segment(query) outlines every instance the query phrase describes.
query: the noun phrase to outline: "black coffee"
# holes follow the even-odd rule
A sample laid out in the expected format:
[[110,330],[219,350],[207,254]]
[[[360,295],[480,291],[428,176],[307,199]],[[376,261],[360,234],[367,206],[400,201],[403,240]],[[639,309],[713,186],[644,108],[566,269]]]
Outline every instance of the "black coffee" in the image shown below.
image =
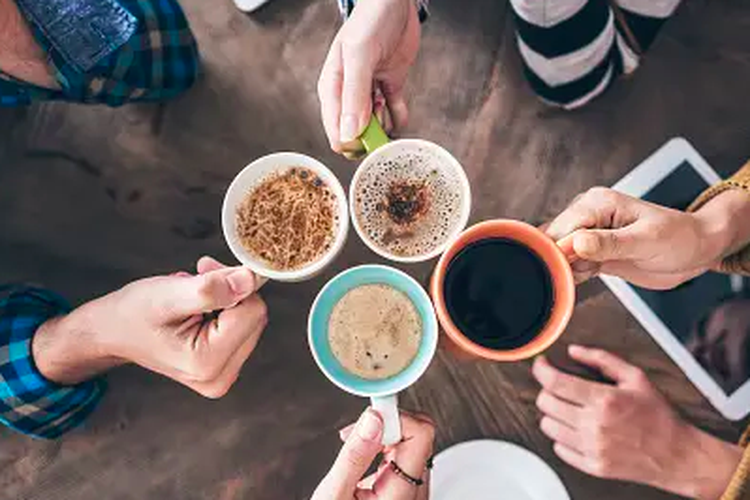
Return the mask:
[[542,330],[550,316],[554,300],[551,276],[545,264],[537,254],[522,244],[505,238],[491,238],[470,244],[459,252],[448,266],[444,287],[446,306],[451,318],[460,331],[474,342],[490,349],[505,350],[517,348],[527,344]]

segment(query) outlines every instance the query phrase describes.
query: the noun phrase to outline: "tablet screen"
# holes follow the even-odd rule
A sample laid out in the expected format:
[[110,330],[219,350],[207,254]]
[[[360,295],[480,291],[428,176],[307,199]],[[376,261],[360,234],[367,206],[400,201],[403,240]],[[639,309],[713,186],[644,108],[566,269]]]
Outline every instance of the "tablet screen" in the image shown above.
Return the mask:
[[[750,378],[750,280],[713,273],[706,273],[670,291],[652,291],[633,286],[636,292],[696,359],[723,390],[729,396]],[[688,162],[684,162],[641,198],[648,201],[682,210],[709,185]]]

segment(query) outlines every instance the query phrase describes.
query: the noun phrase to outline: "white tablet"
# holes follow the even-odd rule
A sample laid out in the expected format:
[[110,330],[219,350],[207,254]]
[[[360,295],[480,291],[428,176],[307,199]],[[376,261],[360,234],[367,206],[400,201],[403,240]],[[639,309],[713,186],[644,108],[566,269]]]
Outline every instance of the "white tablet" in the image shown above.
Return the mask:
[[[645,290],[616,277],[602,276],[604,282],[714,406],[728,419],[738,420],[750,413],[750,280],[741,277],[707,273],[672,290],[664,291]],[[662,205],[682,210],[708,186],[719,181],[720,177],[685,139],[677,138],[669,142],[612,187],[618,191]]]

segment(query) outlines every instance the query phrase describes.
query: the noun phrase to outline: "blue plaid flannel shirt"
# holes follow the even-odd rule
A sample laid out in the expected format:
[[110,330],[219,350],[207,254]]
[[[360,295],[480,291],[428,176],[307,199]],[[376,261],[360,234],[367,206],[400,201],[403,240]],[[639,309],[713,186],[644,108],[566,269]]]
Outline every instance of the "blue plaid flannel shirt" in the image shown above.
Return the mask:
[[26,105],[38,100],[58,100],[115,106],[134,101],[153,101],[174,97],[192,86],[198,76],[199,60],[197,46],[185,16],[176,0],[16,0],[19,9],[27,20],[35,38],[47,55],[47,60],[59,85],[59,90],[43,88],[19,80],[0,72],[0,106]]
[[[47,54],[49,63],[61,88],[57,90],[41,88],[0,73],[0,106],[26,105],[36,100],[59,100],[116,106],[132,101],[159,100],[175,96],[190,87],[197,78],[199,62],[197,46],[181,8],[176,0],[16,0],[18,7],[27,20],[37,41]],[[101,398],[105,387],[103,379],[95,380],[73,387],[64,387],[45,379],[34,363],[31,346],[36,329],[48,319],[67,312],[69,308],[64,300],[51,292],[34,287],[0,287],[5,297],[0,300],[0,422],[18,431],[36,437],[53,439],[80,424],[93,410]]]
[[22,433],[41,438],[54,439],[80,424],[94,409],[101,398],[105,387],[104,381],[100,379],[89,381],[73,387],[62,386],[45,379],[34,363],[31,346],[34,334],[39,326],[47,320],[69,311],[69,306],[62,298],[50,292],[32,287],[15,287],[5,286],[5,296],[0,302],[0,422]]

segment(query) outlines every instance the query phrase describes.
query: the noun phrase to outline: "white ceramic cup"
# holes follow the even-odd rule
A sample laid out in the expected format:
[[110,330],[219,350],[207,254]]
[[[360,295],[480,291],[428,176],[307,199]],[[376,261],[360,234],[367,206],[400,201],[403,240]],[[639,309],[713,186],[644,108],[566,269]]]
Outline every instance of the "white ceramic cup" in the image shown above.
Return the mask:
[[[350,185],[349,196],[350,210],[355,231],[363,242],[375,253],[392,261],[406,263],[413,263],[427,261],[439,256],[453,239],[461,233],[468,223],[471,209],[471,190],[469,181],[462,166],[454,156],[442,147],[429,141],[418,139],[400,139],[391,142],[374,116],[360,139],[367,154],[356,171]],[[410,256],[399,255],[391,252],[371,239],[362,228],[357,215],[357,189],[362,177],[370,169],[407,152],[411,154],[429,154],[435,158],[438,170],[444,170],[446,175],[455,181],[462,197],[457,221],[443,241],[429,252],[422,254]]]
[[[345,245],[349,226],[348,206],[345,192],[337,178],[327,167],[317,160],[304,154],[289,152],[280,152],[264,156],[252,162],[237,174],[226,192],[222,209],[222,226],[225,239],[234,256],[244,265],[263,278],[283,282],[298,282],[312,278],[324,270],[337,256]],[[338,221],[333,243],[328,251],[316,260],[301,268],[292,270],[278,270],[270,268],[267,264],[256,258],[245,249],[238,238],[236,227],[236,213],[238,207],[253,188],[274,172],[287,170],[293,167],[303,167],[315,173],[329,188],[335,196]]]

